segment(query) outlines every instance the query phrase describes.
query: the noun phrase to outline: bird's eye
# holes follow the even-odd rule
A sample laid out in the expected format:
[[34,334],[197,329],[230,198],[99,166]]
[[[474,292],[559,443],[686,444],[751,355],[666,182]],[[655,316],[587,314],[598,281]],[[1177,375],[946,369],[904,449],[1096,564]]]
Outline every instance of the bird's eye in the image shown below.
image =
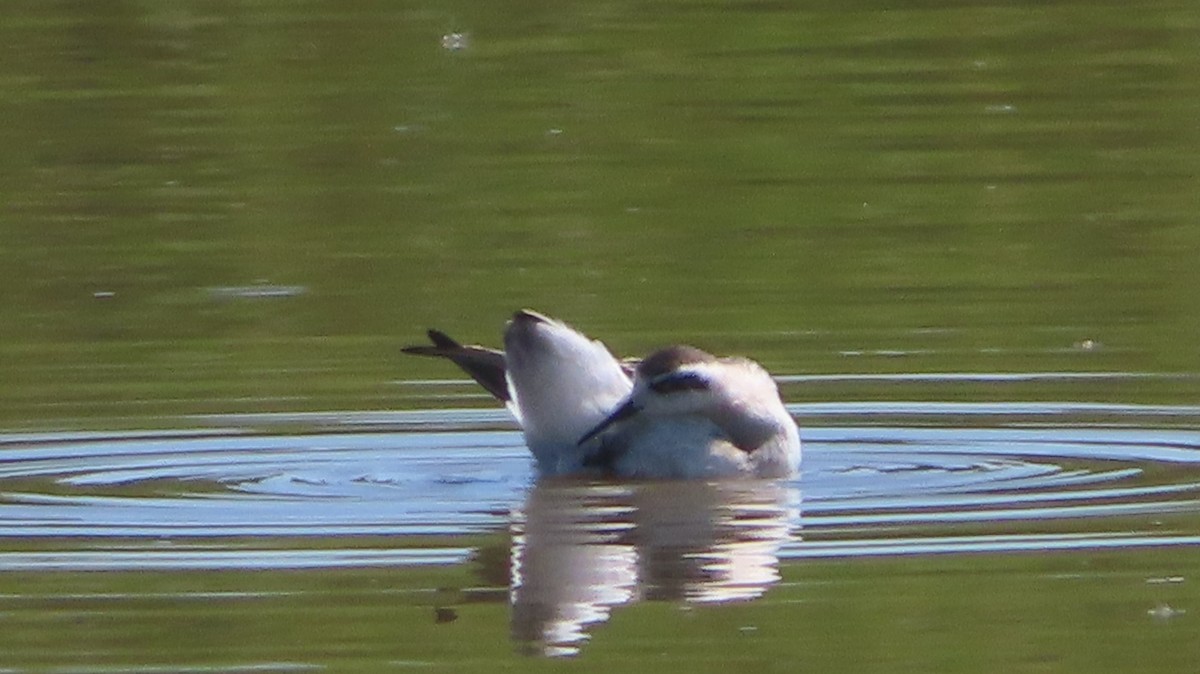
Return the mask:
[[708,380],[698,373],[686,371],[670,373],[655,379],[649,384],[649,388],[659,394],[668,394],[690,390],[706,390],[709,386]]

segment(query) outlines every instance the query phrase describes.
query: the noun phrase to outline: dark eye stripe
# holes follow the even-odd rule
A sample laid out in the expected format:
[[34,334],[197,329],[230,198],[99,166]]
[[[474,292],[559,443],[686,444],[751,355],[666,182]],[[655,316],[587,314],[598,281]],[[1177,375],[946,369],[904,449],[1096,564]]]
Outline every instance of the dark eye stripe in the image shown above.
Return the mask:
[[706,378],[696,372],[676,372],[658,378],[649,383],[649,388],[658,394],[669,394],[689,390],[704,390],[708,388],[708,382]]

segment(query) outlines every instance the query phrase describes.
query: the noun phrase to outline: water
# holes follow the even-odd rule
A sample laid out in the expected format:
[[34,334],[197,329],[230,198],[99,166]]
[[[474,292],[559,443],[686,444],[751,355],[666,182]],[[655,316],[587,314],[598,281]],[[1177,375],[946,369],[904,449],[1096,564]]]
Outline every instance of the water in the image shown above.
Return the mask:
[[[1195,450],[1200,383],[1200,228],[1196,228],[1200,11],[1187,3],[830,3],[682,0],[672,3],[264,0],[250,3],[10,1],[0,13],[0,618],[0,670],[67,672],[560,669],[563,655],[579,670],[743,671],[1192,671],[1200,660]],[[521,306],[562,317],[625,355],[679,341],[764,362],[804,429],[805,469],[798,481],[777,485],[536,484],[512,422],[445,364],[402,356],[432,326],[472,343],[497,344],[504,317]]]
[[[0,535],[28,540],[82,537],[89,539],[146,539],[154,545],[145,551],[114,554],[110,568],[172,567],[171,541],[236,537],[280,537],[449,536],[502,530],[532,491],[554,491],[554,484],[534,486],[527,452],[518,431],[451,430],[461,412],[371,414],[372,432],[353,430],[364,419],[345,414],[338,429],[282,436],[233,427],[219,431],[13,435],[2,437],[5,452],[0,474],[6,507],[0,515]],[[795,513],[784,522],[802,536],[783,551],[786,557],[898,552],[871,538],[879,527],[948,525],[954,523],[996,524],[1013,520],[1077,520],[1192,511],[1197,507],[1198,436],[1195,430],[1130,426],[1144,417],[1144,408],[1105,406],[1104,413],[1127,422],[1120,427],[1071,421],[1076,411],[1048,405],[973,406],[868,404],[843,407],[823,406],[819,412],[870,421],[870,426],[804,427],[804,477],[784,487]],[[1120,529],[1107,538],[1087,527],[1091,536],[1046,537],[1042,544],[1053,547],[1161,544],[1174,540],[1153,530],[1137,533]],[[75,564],[70,554],[32,558],[16,553],[0,559],[0,569],[36,568],[57,558],[57,568],[108,568],[89,551]],[[905,411],[933,419],[986,413],[990,426],[931,428],[888,425]],[[928,550],[1004,550],[1006,538],[984,534],[974,539],[928,540]],[[614,489],[626,495],[651,486],[594,485],[594,491],[568,482],[567,487],[596,498]],[[235,568],[251,562],[216,555],[209,561],[183,557],[180,564]],[[282,554],[260,562],[263,567],[305,566],[309,550],[297,549],[295,561]],[[1160,407],[1154,413],[1185,419],[1200,417],[1200,407]],[[1055,418],[1042,424],[1005,423],[1006,418],[1041,413]],[[389,563],[405,563],[402,550],[387,550]],[[834,529],[840,532],[838,542],[814,543]],[[922,552],[920,540],[904,540],[904,550]],[[330,565],[354,565],[354,550]],[[481,415],[477,422],[503,423],[498,414]],[[813,407],[798,407],[800,419],[819,413]],[[266,415],[245,420],[260,424],[276,420]],[[1180,536],[1175,543],[1196,543],[1196,537]],[[423,549],[412,562],[430,562]],[[418,430],[433,423],[445,430]],[[1030,543],[1013,540],[1014,550]]]
[[[507,599],[511,637],[518,653],[579,656],[590,636],[615,613],[639,602],[702,604],[755,601],[781,582],[781,568],[809,560],[957,554],[1155,549],[1200,546],[1200,407],[1034,404],[865,403],[793,406],[803,425],[804,471],[798,480],[713,483],[535,482],[523,440],[500,410],[225,416],[196,419],[212,427],[203,430],[112,433],[32,433],[1,436],[0,508],[0,571],[8,573],[95,572],[326,572],[330,570],[471,567],[480,561],[481,540],[498,539],[508,551],[489,560],[490,590]],[[278,432],[302,423],[306,432]],[[443,620],[458,610],[441,606]],[[833,416],[843,425],[819,425]]]

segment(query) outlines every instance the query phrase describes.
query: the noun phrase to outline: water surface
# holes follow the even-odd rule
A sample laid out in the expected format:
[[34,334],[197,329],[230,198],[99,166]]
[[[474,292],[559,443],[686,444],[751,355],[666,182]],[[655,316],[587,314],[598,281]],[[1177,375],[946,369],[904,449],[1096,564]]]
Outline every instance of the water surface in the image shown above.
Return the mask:
[[[30,671],[327,671],[557,669],[566,655],[579,670],[744,671],[1192,671],[1197,653],[1196,405],[1200,403],[1200,205],[1197,198],[1200,10],[1185,3],[786,3],[692,0],[664,3],[265,0],[254,3],[11,0],[0,16],[0,670]],[[681,341],[763,361],[804,429],[805,471],[797,481],[766,485],[536,484],[512,421],[444,364],[401,356],[433,326],[467,341],[496,345],[505,317],[524,306],[562,317],[626,355]]]
[[[621,483],[534,479],[523,440],[501,411],[445,411],[206,417],[210,429],[119,433],[32,433],[5,435],[0,477],[1,571],[10,573],[85,572],[286,572],[364,569],[474,568],[479,596],[509,605],[507,621],[517,652],[574,656],[613,613],[641,602],[703,605],[753,601],[777,589],[786,567],[814,559],[959,554],[1190,548],[1200,544],[1200,407],[1021,404],[860,403],[792,406],[804,426],[804,474],[793,481]],[[463,598],[456,593],[434,607],[437,620],[455,620]],[[1154,582],[1183,583],[1180,569]],[[1150,606],[1172,620],[1181,608]],[[819,425],[821,418],[840,418],[842,425]],[[306,432],[279,432],[303,422]],[[412,591],[441,592],[419,584]]]

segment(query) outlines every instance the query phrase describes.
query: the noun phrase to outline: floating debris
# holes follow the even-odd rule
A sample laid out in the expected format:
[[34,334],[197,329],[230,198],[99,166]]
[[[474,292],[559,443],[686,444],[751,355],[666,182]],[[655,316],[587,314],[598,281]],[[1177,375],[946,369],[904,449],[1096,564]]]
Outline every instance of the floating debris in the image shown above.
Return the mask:
[[1148,578],[1145,582],[1148,584],[1172,584],[1183,583],[1185,579],[1183,576],[1170,576],[1168,577],[1162,577]]
[[443,35],[441,38],[441,44],[442,48],[451,51],[460,51],[466,49],[469,45],[468,34],[456,32],[452,32]]
[[266,299],[295,297],[307,293],[308,289],[304,286],[287,286],[268,284],[264,283],[246,286],[230,286],[212,287],[207,290],[213,299]]
[[1176,609],[1164,603],[1160,603],[1154,608],[1147,611],[1147,615],[1156,620],[1165,621],[1186,613],[1185,609]]

